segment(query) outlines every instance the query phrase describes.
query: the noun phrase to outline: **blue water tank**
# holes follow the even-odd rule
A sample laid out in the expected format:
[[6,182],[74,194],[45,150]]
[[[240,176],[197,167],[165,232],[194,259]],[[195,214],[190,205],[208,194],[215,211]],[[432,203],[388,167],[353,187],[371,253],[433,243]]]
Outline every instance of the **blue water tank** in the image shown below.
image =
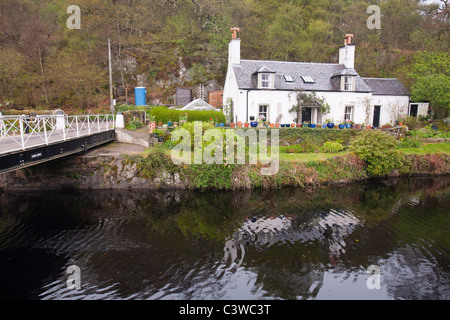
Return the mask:
[[146,105],[146,88],[144,87],[135,87],[135,105],[138,106],[142,106]]

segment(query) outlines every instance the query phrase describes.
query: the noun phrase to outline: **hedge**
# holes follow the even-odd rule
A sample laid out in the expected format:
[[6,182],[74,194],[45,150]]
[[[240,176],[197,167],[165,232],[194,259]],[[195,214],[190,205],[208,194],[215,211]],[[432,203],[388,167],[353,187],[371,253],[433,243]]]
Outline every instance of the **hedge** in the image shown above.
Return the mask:
[[225,116],[222,112],[218,111],[186,111],[170,109],[163,106],[159,106],[152,109],[149,116],[155,116],[156,122],[166,123],[170,120],[174,122],[178,122],[180,116],[187,115],[187,121],[191,122],[194,121],[210,121],[210,119],[217,121],[221,123],[225,123]]

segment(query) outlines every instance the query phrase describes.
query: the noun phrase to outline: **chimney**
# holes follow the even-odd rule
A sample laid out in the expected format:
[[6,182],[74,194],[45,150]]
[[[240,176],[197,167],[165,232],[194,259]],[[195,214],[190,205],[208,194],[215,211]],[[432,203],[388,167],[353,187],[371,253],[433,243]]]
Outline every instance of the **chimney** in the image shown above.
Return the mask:
[[355,45],[351,44],[352,38],[355,36],[352,34],[345,34],[345,37],[344,46],[339,48],[339,64],[344,64],[346,68],[349,68],[354,69],[355,51]]
[[229,65],[236,64],[240,64],[240,40],[237,35],[237,33],[241,31],[240,30],[239,28],[234,27],[229,30],[232,32],[232,38],[230,43],[229,44],[229,57],[228,61]]

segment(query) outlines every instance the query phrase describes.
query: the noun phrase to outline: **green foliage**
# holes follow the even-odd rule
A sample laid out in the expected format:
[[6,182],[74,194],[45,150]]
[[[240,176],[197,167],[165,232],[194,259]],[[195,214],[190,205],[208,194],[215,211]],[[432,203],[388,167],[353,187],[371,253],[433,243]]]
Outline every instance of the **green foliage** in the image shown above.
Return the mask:
[[218,111],[186,111],[171,109],[167,109],[169,108],[163,106],[159,106],[151,109],[150,115],[155,117],[157,123],[158,122],[166,123],[170,120],[176,122],[178,122],[180,116],[187,115],[187,121],[191,122],[196,121],[209,121],[211,119],[220,123],[225,123],[225,116],[222,112]]
[[143,123],[139,118],[136,118],[126,123],[125,128],[128,130],[136,130],[143,127],[144,124]]
[[[381,30],[371,30],[366,27],[368,0],[315,0],[290,1],[278,0],[231,0],[223,1],[201,0],[183,0],[157,1],[97,1],[81,0],[77,2],[82,11],[82,26],[80,30],[69,30],[66,25],[68,1],[30,0],[1,0],[2,32],[0,55],[0,103],[12,99],[19,109],[37,106],[82,109],[109,106],[108,83],[108,60],[106,52],[106,36],[111,35],[113,87],[136,85],[136,74],[146,75],[150,96],[168,104],[172,103],[176,82],[189,86],[213,79],[223,84],[227,66],[227,47],[230,37],[230,26],[240,26],[243,58],[331,63],[335,61],[338,48],[342,43],[345,30],[355,34],[355,42],[358,46],[356,58],[356,70],[361,74],[372,77],[397,77],[409,88],[414,85],[413,96],[427,97],[433,107],[442,102],[448,104],[448,63],[427,73],[415,67],[425,66],[428,59],[433,66],[448,60],[448,12],[444,5],[439,6],[432,2],[418,4],[418,0],[401,0],[369,1],[380,5],[383,16]],[[413,54],[423,50],[439,54],[439,58],[412,60]],[[116,102],[126,101],[123,94]]]
[[125,155],[125,162],[129,164],[136,164],[138,172],[141,177],[149,179],[153,179],[166,172],[172,175],[180,169],[174,164],[169,156],[165,154],[164,148],[160,147],[150,149],[150,151],[145,157],[140,155]]
[[358,131],[356,130],[337,130],[310,128],[294,128],[287,130],[280,130],[280,140],[285,141],[290,144],[298,144],[302,141],[306,141],[312,145],[318,147],[323,145],[327,141],[337,141],[344,145],[348,145],[351,138],[357,135]]
[[328,141],[324,143],[321,148],[321,152],[330,153],[336,153],[343,150],[344,148],[344,147],[340,142],[334,141]]
[[401,166],[401,155],[397,149],[398,142],[395,138],[379,130],[367,130],[362,132],[352,140],[350,144],[350,148],[359,158],[367,163],[367,168],[366,170],[370,176],[379,176],[387,174],[391,171]]
[[415,137],[406,137],[402,139],[398,145],[398,148],[420,148],[422,145],[421,141],[418,137],[414,136]]
[[191,187],[202,189],[231,189],[233,181],[232,177],[235,165],[205,164],[191,164],[188,168],[189,183]]
[[425,138],[450,138],[450,131],[445,131],[439,130],[435,131],[431,129],[431,125],[415,130],[410,130],[407,134],[414,137]]
[[415,62],[409,75],[414,81],[411,92],[413,101],[429,101],[431,106],[437,108],[450,108],[450,53],[446,52],[430,52],[424,51],[418,53],[415,57]]

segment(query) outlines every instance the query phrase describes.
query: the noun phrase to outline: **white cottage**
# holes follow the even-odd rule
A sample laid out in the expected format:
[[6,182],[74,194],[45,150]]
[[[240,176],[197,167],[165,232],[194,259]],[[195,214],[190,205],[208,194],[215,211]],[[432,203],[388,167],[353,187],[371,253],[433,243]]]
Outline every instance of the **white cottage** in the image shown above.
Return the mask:
[[237,36],[238,28],[232,28],[232,39],[229,45],[228,67],[223,94],[223,100],[224,106],[232,106],[234,121],[250,122],[252,118],[257,119],[261,116],[273,123],[292,123],[297,116],[296,112],[288,112],[296,102],[296,96],[298,92],[315,92],[317,96],[323,98],[330,106],[330,113],[323,115],[318,107],[302,108],[302,122],[310,122],[314,124],[324,123],[327,119],[332,119],[335,123],[346,119],[354,122],[378,127],[387,123],[393,124],[398,116],[427,114],[428,106],[415,107],[411,110],[408,90],[396,79],[362,78],[354,68],[355,52],[355,45],[350,43],[353,35],[346,35],[344,47],[339,48],[339,64],[329,63],[293,62],[276,61],[246,60],[240,58],[240,40]]

